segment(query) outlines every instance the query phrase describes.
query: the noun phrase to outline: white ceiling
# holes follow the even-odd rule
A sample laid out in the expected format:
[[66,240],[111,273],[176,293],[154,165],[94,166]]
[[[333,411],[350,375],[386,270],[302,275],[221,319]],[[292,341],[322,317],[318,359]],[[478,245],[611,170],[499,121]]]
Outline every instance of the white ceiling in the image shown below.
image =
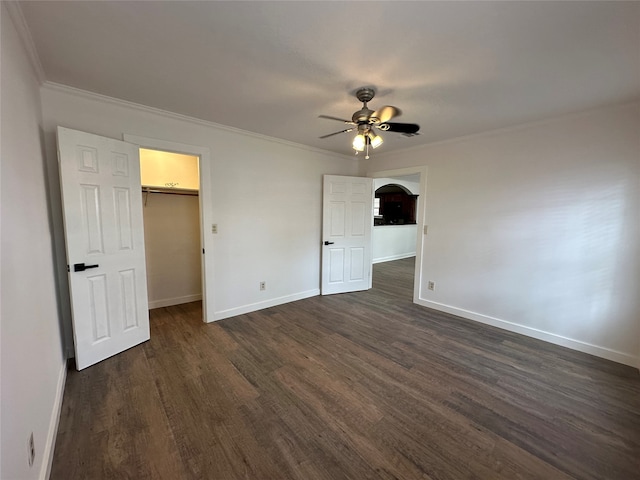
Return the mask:
[[404,111],[396,121],[421,124],[421,135],[411,138],[386,132],[381,150],[387,152],[422,144],[640,98],[640,2],[328,2],[103,1],[31,1],[20,3],[43,67],[46,80],[242,129],[340,153],[351,154],[351,133],[320,140],[318,136],[343,129],[342,123],[316,118],[320,113],[348,119],[361,105],[352,94],[359,86],[374,86],[378,93],[369,106],[395,105]]

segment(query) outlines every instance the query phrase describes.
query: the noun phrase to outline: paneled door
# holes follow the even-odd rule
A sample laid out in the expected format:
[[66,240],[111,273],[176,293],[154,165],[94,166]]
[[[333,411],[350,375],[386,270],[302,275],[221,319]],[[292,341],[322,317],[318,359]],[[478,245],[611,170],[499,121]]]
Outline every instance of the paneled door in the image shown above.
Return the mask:
[[72,311],[76,366],[80,370],[150,339],[144,244],[140,174],[138,146],[120,141],[64,128],[58,127],[58,149],[69,281]]
[[325,175],[323,179],[323,231],[321,295],[367,290],[371,287],[371,278],[372,260],[371,262],[373,211],[373,182],[372,178]]

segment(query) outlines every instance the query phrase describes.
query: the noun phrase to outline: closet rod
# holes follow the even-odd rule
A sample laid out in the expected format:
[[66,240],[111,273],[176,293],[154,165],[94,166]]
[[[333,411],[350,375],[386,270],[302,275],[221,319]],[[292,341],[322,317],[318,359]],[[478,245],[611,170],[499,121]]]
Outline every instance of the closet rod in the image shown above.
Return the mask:
[[166,194],[179,195],[196,196],[200,195],[198,191],[172,189],[144,188],[142,188],[142,193],[155,193]]
[[174,195],[199,196],[199,192],[196,190],[186,190],[168,189],[156,188],[142,187],[142,192],[144,195],[144,207],[148,206],[147,205],[148,197],[150,193],[154,193]]

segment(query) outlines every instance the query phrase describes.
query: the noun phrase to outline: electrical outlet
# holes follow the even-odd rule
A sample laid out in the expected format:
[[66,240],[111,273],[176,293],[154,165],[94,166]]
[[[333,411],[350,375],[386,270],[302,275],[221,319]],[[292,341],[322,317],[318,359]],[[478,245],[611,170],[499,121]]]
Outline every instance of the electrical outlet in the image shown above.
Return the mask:
[[212,224],[212,229],[211,227],[212,234],[217,234],[218,232],[218,225],[216,224]]
[[428,284],[428,289],[432,291],[435,291],[435,282],[431,281],[429,281]]
[[35,457],[35,448],[33,432],[31,432],[28,442],[28,463],[30,467],[33,466],[34,461]]
[[266,283],[267,282],[264,281],[260,282],[259,287],[260,291],[262,291],[266,290]]

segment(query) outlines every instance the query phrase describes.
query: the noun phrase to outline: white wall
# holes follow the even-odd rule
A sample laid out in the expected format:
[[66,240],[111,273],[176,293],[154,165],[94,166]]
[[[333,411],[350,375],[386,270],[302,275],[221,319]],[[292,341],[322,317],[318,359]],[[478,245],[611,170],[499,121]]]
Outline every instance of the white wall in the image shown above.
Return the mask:
[[372,252],[373,263],[378,263],[416,256],[417,225],[382,225],[373,227],[372,240]]
[[201,270],[201,256],[199,201],[197,196],[155,193],[144,194],[143,195],[143,208],[147,281],[149,308],[155,308],[195,301],[202,299]]
[[[636,366],[640,363],[640,256],[638,239],[640,231],[640,104],[631,104],[603,109],[505,130],[444,142],[389,155],[375,154],[363,168],[369,173],[408,166],[425,165],[429,168],[425,213],[429,231],[422,254],[423,289],[420,294],[422,304]],[[436,282],[436,291],[425,290],[428,279]]]
[[[52,190],[58,189],[54,129],[59,125],[113,138],[122,138],[124,133],[209,148],[212,156],[211,174],[212,202],[206,206],[218,228],[218,234],[214,236],[214,251],[206,255],[207,261],[213,262],[215,298],[207,298],[209,309],[213,306],[215,319],[219,319],[319,293],[320,264],[322,181],[322,174],[354,175],[357,171],[357,161],[353,159],[284,142],[121,102],[57,86],[45,85],[41,91],[43,105],[44,131]],[[54,228],[57,236],[63,236],[59,200],[54,206]],[[258,290],[261,280],[267,283],[266,291]],[[64,251],[58,250],[59,257],[64,259]]]
[[[54,265],[52,258],[52,238],[47,205],[46,169],[43,153],[39,88],[38,81],[4,2],[1,7],[1,141],[0,145],[1,169],[1,296],[0,387],[1,391],[0,474],[1,479],[27,479],[44,478],[49,467],[66,370],[56,296]],[[26,443],[32,431],[35,443],[35,464],[29,468]]]

